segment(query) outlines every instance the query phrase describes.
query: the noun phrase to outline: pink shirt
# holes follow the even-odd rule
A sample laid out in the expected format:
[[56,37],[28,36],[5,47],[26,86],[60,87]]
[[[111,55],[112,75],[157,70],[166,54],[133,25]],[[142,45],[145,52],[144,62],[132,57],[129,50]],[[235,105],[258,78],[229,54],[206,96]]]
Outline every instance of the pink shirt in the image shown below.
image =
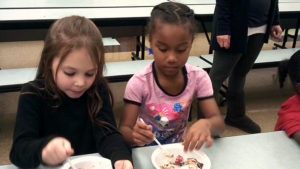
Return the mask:
[[177,95],[171,95],[167,93],[161,88],[156,76],[153,63],[151,63],[142,70],[134,75],[129,81],[126,87],[124,98],[125,102],[140,106],[138,118],[142,118],[147,124],[153,125],[153,132],[161,143],[171,143],[183,141],[183,136],[187,125],[189,112],[193,98],[196,97],[199,99],[213,98],[213,91],[211,81],[207,73],[202,69],[188,64],[182,69],[185,76],[185,88]]

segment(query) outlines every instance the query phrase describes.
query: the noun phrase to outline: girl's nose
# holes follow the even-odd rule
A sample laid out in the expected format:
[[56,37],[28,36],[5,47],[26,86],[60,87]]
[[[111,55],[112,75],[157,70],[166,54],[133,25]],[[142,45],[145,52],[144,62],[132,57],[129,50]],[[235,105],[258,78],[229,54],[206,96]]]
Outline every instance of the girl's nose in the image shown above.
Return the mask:
[[81,87],[85,85],[85,79],[82,77],[77,77],[75,80],[75,81],[74,85],[78,87]]
[[175,53],[173,52],[169,52],[168,54],[167,61],[172,63],[177,61],[177,58]]

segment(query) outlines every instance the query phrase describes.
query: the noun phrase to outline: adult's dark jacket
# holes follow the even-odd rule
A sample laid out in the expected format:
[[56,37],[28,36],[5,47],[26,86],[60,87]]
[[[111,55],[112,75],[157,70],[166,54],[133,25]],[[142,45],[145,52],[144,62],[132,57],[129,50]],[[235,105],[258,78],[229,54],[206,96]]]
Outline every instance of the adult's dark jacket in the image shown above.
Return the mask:
[[[211,46],[213,50],[225,50],[224,48],[220,48],[219,44],[217,42],[216,36],[221,35],[231,35],[230,47],[227,51],[235,53],[241,53],[245,52],[247,41],[248,27],[247,22],[248,24],[248,6],[249,0],[216,0],[216,5],[214,15],[213,24],[213,28]],[[264,39],[264,42],[267,44],[270,31],[273,25],[279,25],[279,19],[278,0],[270,0],[271,2],[268,18],[267,29]]]

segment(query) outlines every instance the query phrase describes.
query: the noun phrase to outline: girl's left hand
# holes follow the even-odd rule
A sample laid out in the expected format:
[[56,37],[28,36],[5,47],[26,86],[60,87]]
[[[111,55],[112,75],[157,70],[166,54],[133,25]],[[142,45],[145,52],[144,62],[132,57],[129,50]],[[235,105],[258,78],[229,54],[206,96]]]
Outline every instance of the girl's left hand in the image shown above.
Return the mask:
[[119,160],[115,162],[114,165],[115,169],[133,169],[133,167],[132,163],[128,160]]
[[186,135],[183,143],[182,143],[184,146],[184,151],[190,150],[191,152],[194,148],[197,150],[199,150],[204,143],[204,142],[208,142],[207,143],[206,147],[210,147],[212,144],[213,140],[211,136],[210,127],[211,129],[211,123],[206,119],[200,119],[191,126]]

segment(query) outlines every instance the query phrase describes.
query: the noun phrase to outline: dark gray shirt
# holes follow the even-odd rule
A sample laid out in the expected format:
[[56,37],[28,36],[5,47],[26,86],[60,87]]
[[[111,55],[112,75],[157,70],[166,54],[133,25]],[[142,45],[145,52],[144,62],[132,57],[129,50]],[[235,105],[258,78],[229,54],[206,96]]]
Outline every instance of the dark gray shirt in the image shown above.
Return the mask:
[[249,0],[248,17],[248,27],[256,27],[261,26],[265,24],[267,24],[268,17],[271,1],[272,0]]

